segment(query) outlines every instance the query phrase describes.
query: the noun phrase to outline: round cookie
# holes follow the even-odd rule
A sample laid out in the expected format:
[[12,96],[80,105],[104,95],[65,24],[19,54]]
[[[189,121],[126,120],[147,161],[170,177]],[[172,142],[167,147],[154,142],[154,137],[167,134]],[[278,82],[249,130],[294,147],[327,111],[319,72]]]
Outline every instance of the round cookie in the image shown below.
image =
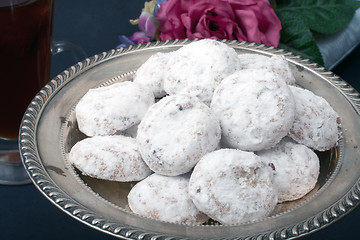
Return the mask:
[[273,173],[271,168],[261,161],[261,158],[253,153],[234,149],[221,149],[205,155],[198,163],[195,167],[191,175],[189,183],[189,194],[194,203],[199,210],[214,219],[225,225],[237,224],[263,218],[269,215],[274,209],[277,203],[277,191],[273,183]]
[[336,145],[339,139],[339,129],[341,121],[339,116],[324,98],[316,95],[308,90],[292,86],[290,88],[294,96],[296,104],[296,110],[295,119],[289,132],[289,136],[296,141],[316,150],[324,151],[329,149]]
[[137,134],[138,125],[140,124],[135,124],[137,125],[134,125],[131,127],[123,131],[117,133],[119,134],[116,135],[121,135],[129,137],[136,138]]
[[301,144],[295,143],[290,138],[285,138],[277,145],[271,149],[258,152],[257,155],[261,157],[264,161],[270,164],[274,167],[274,182],[278,189],[278,201],[279,203],[298,199],[304,196],[315,187],[319,175],[320,167],[319,158],[311,149]]
[[263,69],[271,71],[277,74],[278,74],[279,77],[283,78],[286,83],[290,85],[295,85],[296,80],[295,79],[287,61],[285,57],[281,55],[275,55],[270,57],[264,56],[266,55],[254,54],[239,54],[240,64],[240,69]]
[[128,195],[128,201],[130,209],[137,214],[158,220],[181,224],[193,225],[205,222],[209,217],[199,211],[195,206],[189,196],[188,191],[188,187],[189,177],[184,175],[171,177],[160,175],[155,173],[136,184],[130,191]]
[[151,105],[155,102],[154,97],[151,91],[132,82],[126,81],[120,83],[116,83],[108,86],[91,89],[81,98],[75,109],[79,130],[88,136],[95,136],[112,135],[119,131],[123,131],[140,122],[145,113]]
[[169,95],[178,94],[184,94],[198,97],[201,100],[208,105],[210,104],[214,90],[219,83],[227,76],[236,71],[239,65],[239,59],[237,54],[234,49],[219,41],[208,39],[205,39],[193,42],[175,51],[170,58],[168,63],[171,67],[168,71],[164,73],[164,89]]
[[117,136],[99,136],[84,139],[76,143],[72,148],[69,154],[69,162],[73,165],[85,175],[100,179],[125,182],[132,181],[139,181],[150,175],[152,172],[142,159],[135,139],[119,135]]
[[211,108],[220,121],[222,132],[222,143],[226,147],[236,148],[247,151],[256,151],[270,148],[278,143],[287,134],[291,127],[295,116],[295,103],[291,92],[287,84],[273,72],[261,69],[247,69],[238,71],[225,79],[222,82],[215,90],[211,105]]
[[138,84],[142,85],[150,89],[153,93],[156,98],[162,97],[166,95],[163,84],[163,77],[164,73],[168,71],[168,67],[167,63],[169,58],[172,53],[164,53],[158,52],[150,57],[137,71],[134,76],[134,82]]
[[204,154],[214,150],[218,145],[221,135],[221,131],[219,122],[215,117],[208,106],[201,102],[198,98],[184,95],[171,95],[162,99],[150,108],[142,120],[138,127],[137,136],[137,141],[143,159],[154,172],[165,175],[172,176],[183,174],[191,170]]

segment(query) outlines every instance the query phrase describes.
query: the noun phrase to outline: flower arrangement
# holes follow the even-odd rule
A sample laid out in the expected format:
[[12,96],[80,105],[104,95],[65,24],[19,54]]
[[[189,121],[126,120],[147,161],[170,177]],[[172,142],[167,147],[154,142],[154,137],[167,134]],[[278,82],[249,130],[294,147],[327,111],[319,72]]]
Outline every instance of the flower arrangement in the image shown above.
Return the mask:
[[140,31],[136,32],[129,37],[120,34],[119,38],[122,43],[119,47],[157,40],[189,39],[200,38],[225,39],[252,42],[282,48],[309,59],[323,65],[323,60],[314,38],[314,34],[330,34],[338,32],[348,24],[356,11],[360,6],[360,2],[353,0],[258,0],[151,0],[146,2],[138,19],[129,21],[134,25],[138,25]]

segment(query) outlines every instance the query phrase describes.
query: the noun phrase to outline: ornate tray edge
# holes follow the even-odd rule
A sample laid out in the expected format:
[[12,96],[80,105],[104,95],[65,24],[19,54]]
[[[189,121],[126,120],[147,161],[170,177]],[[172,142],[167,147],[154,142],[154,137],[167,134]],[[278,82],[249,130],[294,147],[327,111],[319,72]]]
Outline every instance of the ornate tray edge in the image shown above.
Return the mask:
[[[127,239],[185,239],[187,238],[166,236],[158,233],[146,233],[129,226],[121,226],[117,223],[108,222],[105,218],[96,214],[80,204],[62,191],[50,177],[41,162],[37,161],[38,157],[35,135],[38,117],[41,113],[43,108],[55,92],[70,79],[89,66],[94,65],[105,59],[109,59],[118,55],[147,48],[159,46],[171,46],[182,45],[195,40],[183,39],[185,40],[175,40],[151,42],[123,48],[115,49],[93,56],[68,68],[53,79],[35,96],[25,113],[20,127],[19,142],[19,147],[23,163],[31,179],[40,191],[53,203],[68,214],[82,222],[99,230],[115,236]],[[246,239],[250,240],[261,239],[285,239],[298,237],[322,229],[348,213],[360,204],[360,178],[357,182],[348,192],[348,193],[331,206],[312,217],[294,225],[287,226],[278,230],[257,235],[236,239]],[[315,71],[323,77],[328,79],[334,86],[340,90],[343,94],[353,105],[356,111],[360,112],[360,94],[351,86],[333,73],[320,66],[319,65],[285,50],[258,44],[252,43],[224,40],[221,41],[233,47],[240,47],[255,49],[268,52],[271,54],[283,54],[290,62],[301,64],[311,70]]]

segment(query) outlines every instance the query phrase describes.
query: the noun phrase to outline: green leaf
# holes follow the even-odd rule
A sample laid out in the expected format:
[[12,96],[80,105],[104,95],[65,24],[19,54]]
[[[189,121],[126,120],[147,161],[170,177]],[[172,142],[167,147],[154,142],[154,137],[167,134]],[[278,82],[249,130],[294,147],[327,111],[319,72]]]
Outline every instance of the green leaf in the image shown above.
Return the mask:
[[323,59],[321,54],[313,37],[313,34],[302,19],[292,18],[282,24],[282,28],[279,47],[292,52],[305,58],[309,59],[322,65],[323,65]]
[[323,59],[315,41],[312,32],[317,32],[323,34],[330,34],[342,30],[351,20],[355,12],[360,6],[360,2],[353,0],[277,0],[275,11],[282,24],[282,28],[279,47],[281,47],[294,53],[302,56],[320,64],[323,65]]
[[284,0],[278,0],[276,12],[277,14],[281,13],[285,19],[284,20],[294,17],[300,18],[305,20],[308,27],[312,30],[321,33],[326,34],[330,34],[339,31],[345,27],[351,20],[355,12],[360,6],[360,2],[353,0]]

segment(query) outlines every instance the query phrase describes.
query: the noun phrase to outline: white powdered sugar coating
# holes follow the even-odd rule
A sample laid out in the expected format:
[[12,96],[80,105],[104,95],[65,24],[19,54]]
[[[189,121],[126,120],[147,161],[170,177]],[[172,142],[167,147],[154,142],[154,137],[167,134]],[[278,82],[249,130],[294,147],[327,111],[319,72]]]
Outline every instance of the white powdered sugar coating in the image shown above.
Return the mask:
[[106,180],[127,182],[130,181],[139,181],[150,175],[152,172],[142,159],[135,139],[119,135],[120,136],[98,136],[84,139],[76,143],[72,148],[69,154],[69,161],[84,174],[92,177]]
[[160,174],[171,176],[179,175],[190,171],[203,155],[215,149],[218,145],[221,135],[221,131],[219,122],[211,111],[209,107],[199,100],[198,98],[184,95],[172,95],[164,98],[152,106],[146,114],[138,127],[137,138],[141,154],[144,160],[153,171]]
[[288,63],[285,57],[281,55],[276,55],[269,57],[263,55],[257,54],[239,54],[240,64],[240,69],[265,69],[272,72],[277,73],[279,77],[283,78],[286,83],[290,85],[295,85],[296,80],[295,79]]
[[295,115],[295,103],[291,92],[287,84],[273,72],[261,69],[247,69],[239,71],[224,79],[220,85],[216,88],[211,105],[211,108],[220,122],[222,130],[222,142],[226,146],[247,151],[257,151],[270,148],[278,143],[282,138],[286,136],[292,125]]
[[191,175],[189,185],[189,193],[192,200],[199,210],[214,219],[225,225],[236,224],[263,218],[269,215],[274,209],[277,203],[277,190],[273,183],[273,174],[271,168],[261,161],[261,158],[253,153],[234,149],[222,149],[210,153],[204,156],[195,167]]
[[290,88],[294,96],[296,104],[296,113],[294,122],[289,132],[289,136],[296,141],[316,150],[323,151],[330,149],[337,144],[339,137],[340,117],[324,98],[316,95],[308,90],[292,86]]
[[163,84],[164,80],[163,74],[168,71],[168,66],[167,62],[172,53],[164,53],[158,52],[150,57],[137,71],[134,76],[134,82],[142,85],[150,89],[153,93],[156,98],[162,97],[166,95]]
[[129,137],[136,138],[137,134],[138,125],[140,124],[135,124],[137,125],[134,125],[131,127],[123,131],[117,133],[119,134],[116,135],[121,135]]
[[298,199],[304,196],[315,187],[319,175],[320,167],[319,158],[311,149],[303,145],[294,142],[288,138],[284,138],[280,143],[270,150],[261,151],[257,153],[264,161],[274,166],[274,182],[278,189],[278,201],[279,203]]
[[170,67],[168,71],[164,73],[164,88],[167,93],[171,95],[176,94],[183,94],[195,96],[208,105],[209,105],[215,88],[224,78],[237,70],[239,66],[239,59],[237,54],[234,49],[219,41],[208,39],[204,39],[202,40],[193,42],[175,51],[170,58],[168,63]]
[[128,194],[128,201],[130,209],[137,214],[158,220],[181,224],[186,224],[191,225],[200,224],[208,220],[208,216],[200,212],[193,203],[188,194],[188,187],[189,177],[184,175],[172,177],[160,175],[155,173],[135,185]]
[[316,184],[320,169],[319,160],[311,148],[322,151],[332,148],[339,139],[340,118],[325,100],[306,90],[294,87],[296,81],[286,57],[280,55],[268,56],[257,54],[237,54],[234,49],[217,40],[203,39],[189,44],[173,52],[153,54],[137,71],[133,80],[89,90],[79,102],[75,110],[79,130],[91,137],[80,141],[74,145],[69,154],[70,163],[85,175],[104,180],[127,182],[140,181],[130,191],[128,198],[129,207],[135,213],[161,221],[191,225],[204,223],[209,217],[225,225],[238,224],[261,219],[270,215],[278,203],[299,199],[313,189]]
[[90,89],[80,100],[75,109],[79,130],[88,136],[97,136],[110,135],[114,134],[118,131],[123,131],[140,122],[145,113],[148,109],[155,101],[154,97],[151,91],[132,82],[127,81],[119,83],[116,83],[109,86]]

